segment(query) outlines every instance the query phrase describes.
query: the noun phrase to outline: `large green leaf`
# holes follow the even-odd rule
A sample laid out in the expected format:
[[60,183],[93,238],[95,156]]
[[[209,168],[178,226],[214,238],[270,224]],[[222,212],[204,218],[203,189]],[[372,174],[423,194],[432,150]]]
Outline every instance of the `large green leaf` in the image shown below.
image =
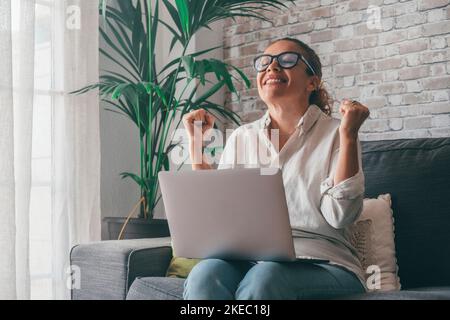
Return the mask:
[[147,186],[144,179],[143,179],[139,176],[133,173],[125,172],[124,172],[119,175],[123,178],[121,179],[130,178],[136,182],[141,187],[146,189],[147,187]]
[[[161,70],[158,74],[158,76],[160,75],[171,68],[172,68],[180,62],[180,60],[184,58],[184,56],[180,57],[178,57],[174,59],[168,63],[164,66],[163,66]],[[223,46],[218,46],[214,47],[197,52],[187,55],[193,58],[203,55],[210,52],[218,49],[222,47]]]
[[143,31],[144,29],[142,23],[142,16],[143,18],[141,7],[141,1],[137,1],[137,5],[135,9],[133,21],[132,40],[132,52],[136,60],[135,60],[137,63],[139,56],[140,52],[141,42]]
[[194,72],[195,68],[195,61],[193,57],[191,56],[185,56],[181,58],[181,60],[188,77],[190,78],[194,78],[195,76]]
[[106,16],[107,0],[100,0],[99,7],[101,11],[103,17],[107,17]]
[[189,11],[188,4],[189,0],[175,0],[178,11],[178,15],[179,15],[184,34],[185,34],[187,39],[190,35],[190,16],[191,12]]
[[247,86],[249,88],[251,84],[250,81],[247,77],[242,71],[235,67],[216,59],[210,59],[196,60],[192,55],[182,57],[181,60],[188,78],[198,78],[203,86],[205,83],[206,75],[209,73],[214,73],[218,81],[222,81],[223,80],[229,90],[234,93],[237,92],[235,87],[233,83],[233,79],[240,80],[229,72],[228,68],[229,69],[235,70]]
[[[211,23],[229,18],[239,17],[237,16],[254,18],[269,21],[263,13],[272,11],[275,9],[287,8],[284,0],[264,0],[260,1],[254,0],[176,0],[176,8],[167,0],[162,0],[170,14],[175,25],[178,29],[178,33],[183,35],[186,44],[197,31],[204,27],[208,28]],[[293,0],[288,1],[293,2]]]
[[[178,13],[176,8],[171,4],[169,0],[163,0],[165,6],[172,18],[172,20],[178,30],[178,34],[182,35],[183,36],[185,35],[183,31],[184,31],[182,24],[180,20],[180,17]],[[186,39],[187,38],[183,37],[183,44],[186,45]]]
[[153,92],[155,92],[159,98],[160,98],[164,105],[164,106],[168,107],[168,103],[167,98],[169,94],[165,89],[158,85],[156,85],[152,83],[143,83],[143,85],[148,93],[150,94]]
[[113,101],[114,100],[118,100],[122,95],[126,89],[132,86],[132,84],[124,83],[119,85],[118,85],[113,92],[111,97]]
[[209,89],[202,95],[196,99],[196,101],[192,104],[196,105],[200,105],[203,102],[210,98],[210,97],[216,93],[222,88],[225,83],[225,80],[221,80],[223,81],[217,83]]

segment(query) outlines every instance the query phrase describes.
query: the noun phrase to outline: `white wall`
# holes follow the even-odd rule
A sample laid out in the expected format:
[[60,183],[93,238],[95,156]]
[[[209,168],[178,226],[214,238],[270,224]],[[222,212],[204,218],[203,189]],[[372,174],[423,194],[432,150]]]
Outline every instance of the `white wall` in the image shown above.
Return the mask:
[[[139,188],[135,183],[128,179],[122,180],[119,174],[122,172],[138,172],[139,168],[139,146],[138,131],[135,125],[127,117],[105,110],[108,105],[101,102],[100,123],[101,151],[101,201],[102,219],[105,217],[125,217],[139,199]],[[109,60],[100,55],[100,73],[103,74],[102,70],[108,70],[118,72],[123,72]],[[106,239],[107,231],[106,224],[102,223],[102,239]],[[105,42],[100,39],[100,46],[106,50]],[[108,52],[112,54],[117,58],[113,52]]]

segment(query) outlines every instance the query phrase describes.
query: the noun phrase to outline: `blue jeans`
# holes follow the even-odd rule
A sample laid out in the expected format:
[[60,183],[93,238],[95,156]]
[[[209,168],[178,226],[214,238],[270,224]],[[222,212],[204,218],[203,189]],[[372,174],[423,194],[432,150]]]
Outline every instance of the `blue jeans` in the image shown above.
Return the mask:
[[280,299],[284,300],[305,299],[327,299],[337,297],[341,295],[364,293],[365,290],[358,278],[351,272],[343,268],[325,263],[314,263],[300,261],[290,262],[264,262],[258,263],[247,261],[230,261],[218,259],[206,259],[198,263],[192,270],[185,282],[183,296],[185,300],[271,300]]

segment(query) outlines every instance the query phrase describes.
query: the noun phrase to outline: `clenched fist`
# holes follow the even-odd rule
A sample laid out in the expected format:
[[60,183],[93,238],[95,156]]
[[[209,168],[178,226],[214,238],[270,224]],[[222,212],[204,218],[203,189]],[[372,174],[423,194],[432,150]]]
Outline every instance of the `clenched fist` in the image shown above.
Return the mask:
[[186,114],[183,118],[183,122],[185,127],[188,132],[189,137],[192,143],[194,136],[194,130],[195,126],[201,126],[202,131],[201,129],[202,139],[205,132],[213,127],[215,120],[214,116],[213,116],[204,109],[199,109]]
[[352,101],[347,99],[344,99],[339,107],[339,111],[342,116],[341,122],[339,130],[341,139],[347,139],[356,140],[358,136],[358,132],[363,123],[367,119],[370,114],[369,108],[356,101]]
[[203,109],[199,109],[186,114],[183,118],[183,122],[186,129],[188,133],[189,139],[189,145],[190,157],[192,162],[192,166],[193,170],[211,169],[211,167],[208,163],[204,163],[202,147],[204,142],[205,137],[205,133],[210,129],[212,129],[215,121],[214,117]]

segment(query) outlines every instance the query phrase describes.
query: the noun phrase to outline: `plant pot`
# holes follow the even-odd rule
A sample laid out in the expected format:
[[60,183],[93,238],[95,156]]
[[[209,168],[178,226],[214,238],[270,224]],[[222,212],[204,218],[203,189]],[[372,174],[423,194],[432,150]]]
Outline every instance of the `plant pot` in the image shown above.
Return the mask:
[[[124,231],[122,239],[134,239],[151,238],[166,237],[170,236],[170,233],[168,225],[167,220],[159,219],[155,219],[149,220],[141,218],[134,218],[130,219]],[[107,224],[108,236],[108,240],[117,240],[120,232],[126,220],[125,218],[113,217],[108,217],[103,220]]]

